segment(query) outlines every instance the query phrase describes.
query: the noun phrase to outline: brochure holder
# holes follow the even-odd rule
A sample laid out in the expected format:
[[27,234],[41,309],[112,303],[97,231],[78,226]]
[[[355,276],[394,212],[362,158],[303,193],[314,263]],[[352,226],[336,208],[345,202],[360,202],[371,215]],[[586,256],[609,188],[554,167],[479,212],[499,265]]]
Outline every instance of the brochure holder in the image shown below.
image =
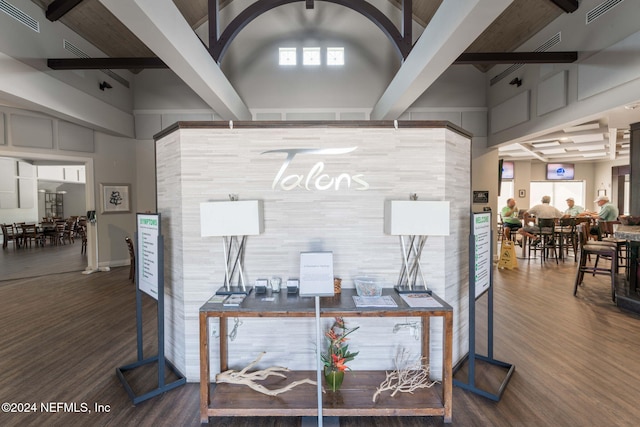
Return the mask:
[[[493,354],[493,276],[492,259],[494,238],[491,229],[491,212],[472,213],[471,232],[469,242],[469,352],[453,369],[454,376],[453,384],[460,387],[495,401],[499,401],[515,369],[514,365],[494,359]],[[477,299],[486,293],[488,299],[487,310],[487,356],[476,354],[475,337],[475,306]],[[502,371],[506,371],[504,378],[499,382],[495,390],[486,390],[487,386],[497,382],[488,378],[499,375]],[[476,373],[480,373],[483,369],[485,382],[482,386],[477,383]]]
[[[175,366],[165,359],[164,346],[164,266],[163,237],[160,233],[160,214],[137,214],[136,231],[134,238],[137,244],[136,283],[137,362],[116,368],[116,373],[132,401],[134,405],[185,384],[187,379]],[[142,292],[157,300],[157,316],[158,354],[145,359],[143,354],[142,313]],[[157,365],[158,382],[156,388],[141,394],[136,394],[125,377],[124,373],[146,365]],[[172,382],[166,383],[165,373],[166,367],[178,378]]]

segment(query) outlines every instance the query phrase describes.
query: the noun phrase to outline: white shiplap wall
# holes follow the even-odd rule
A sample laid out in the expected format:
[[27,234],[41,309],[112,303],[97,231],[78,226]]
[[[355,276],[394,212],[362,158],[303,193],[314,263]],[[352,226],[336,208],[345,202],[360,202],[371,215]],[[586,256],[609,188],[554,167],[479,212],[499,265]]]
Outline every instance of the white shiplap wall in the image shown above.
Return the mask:
[[[178,129],[156,140],[158,209],[162,216],[162,232],[165,237],[166,355],[192,382],[199,381],[198,309],[220,286],[224,276],[221,238],[200,238],[200,202],[227,200],[230,193],[238,194],[241,200],[259,199],[264,201],[265,233],[248,238],[245,265],[247,281],[274,276],[285,278],[299,276],[299,252],[313,250],[331,250],[334,255],[334,274],[343,278],[343,287],[353,287],[352,277],[363,274],[379,276],[389,288],[395,283],[401,264],[398,238],[383,234],[383,208],[385,199],[407,199],[410,193],[418,193],[420,200],[447,200],[451,202],[451,236],[429,238],[423,253],[423,267],[430,287],[454,307],[454,361],[466,352],[467,328],[466,310],[460,311],[461,304],[466,306],[468,283],[468,243],[470,200],[470,139],[447,128],[395,128],[292,127],[283,122],[280,128],[192,128]],[[232,368],[244,367],[262,351],[268,351],[260,366],[283,365],[293,369],[314,369],[314,338],[313,319],[245,319],[239,327],[236,340],[231,342],[229,360]],[[420,344],[406,328],[394,335],[393,326],[413,319],[348,319],[349,325],[362,327],[353,337],[351,347],[361,353],[351,364],[352,369],[391,369],[395,353],[403,346],[418,356]],[[366,191],[357,190],[359,185],[321,191],[299,188],[289,191],[272,187],[273,181],[285,158],[283,153],[261,154],[269,150],[297,148],[340,148],[357,147],[352,153],[337,155],[297,155],[285,173],[306,175],[317,162],[324,162],[324,172],[331,178],[343,173],[360,176],[370,185]],[[431,321],[431,363],[435,378],[441,376],[441,321]],[[216,339],[211,341],[212,377],[219,364]]]

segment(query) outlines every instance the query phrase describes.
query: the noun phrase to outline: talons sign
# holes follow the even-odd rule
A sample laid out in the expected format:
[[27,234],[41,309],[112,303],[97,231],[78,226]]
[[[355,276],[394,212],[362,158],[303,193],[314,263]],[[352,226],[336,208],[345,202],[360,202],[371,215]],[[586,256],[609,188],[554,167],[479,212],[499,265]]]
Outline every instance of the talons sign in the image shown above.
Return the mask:
[[280,188],[285,191],[289,191],[297,189],[303,189],[309,191],[313,191],[340,190],[341,188],[352,189],[358,191],[363,191],[369,189],[369,185],[365,180],[363,174],[352,174],[344,172],[334,176],[324,173],[325,165],[323,161],[316,162],[309,170],[306,174],[285,174],[287,170],[297,155],[322,155],[326,156],[347,154],[355,151],[358,147],[350,147],[348,148],[317,148],[295,149],[280,149],[264,151],[260,154],[284,153],[287,155],[272,183],[272,189]]

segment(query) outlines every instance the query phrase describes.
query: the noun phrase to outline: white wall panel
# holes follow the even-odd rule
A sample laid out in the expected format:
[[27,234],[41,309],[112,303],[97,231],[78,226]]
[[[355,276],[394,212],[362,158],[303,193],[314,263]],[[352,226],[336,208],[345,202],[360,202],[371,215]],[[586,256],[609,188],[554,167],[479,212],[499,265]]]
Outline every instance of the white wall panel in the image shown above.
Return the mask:
[[[458,310],[467,301],[470,170],[470,139],[445,129],[401,128],[359,128],[197,129],[180,129],[156,141],[158,202],[165,240],[165,259],[167,355],[186,374],[189,381],[199,381],[198,309],[221,284],[224,276],[221,238],[200,238],[200,203],[227,199],[230,193],[237,193],[241,200],[260,199],[264,204],[265,233],[248,238],[245,264],[247,280],[251,283],[257,278],[278,276],[284,279],[299,276],[299,252],[311,250],[332,250],[334,255],[334,274],[343,278],[343,287],[353,287],[352,277],[363,274],[378,275],[389,288],[396,282],[401,264],[399,238],[383,234],[384,200],[389,199],[407,199],[410,193],[418,193],[421,200],[447,200],[451,202],[451,236],[428,238],[422,258],[428,285],[454,307],[454,359],[465,352],[467,323],[465,311]],[[314,367],[312,322],[302,319],[243,319],[236,341],[230,343],[230,363],[234,368],[246,365],[262,351],[267,351],[263,366],[281,364],[287,354],[286,366],[297,369],[309,369]],[[393,325],[406,319],[351,319],[352,325],[361,325],[362,329],[353,335],[352,347],[362,351],[352,364],[353,369],[392,369],[395,352],[402,346],[419,355],[419,343],[408,332],[393,334]],[[285,158],[285,153],[264,153],[270,150],[297,148],[340,148],[355,147],[350,153],[338,155],[297,155],[283,175],[304,175],[300,187],[286,191],[274,180]],[[356,175],[369,186],[365,191],[353,180],[351,188],[317,190],[312,178],[306,190],[306,177],[317,162],[323,162],[326,176],[321,184],[341,174]],[[432,367],[436,377],[441,373],[441,322],[433,321],[431,328]],[[217,342],[211,342],[212,376],[218,367]],[[277,337],[286,328],[286,343]]]
[[0,145],[6,145],[5,128],[5,122],[4,117],[5,117],[4,113],[0,113]]
[[603,50],[586,59],[578,64],[578,99],[584,99],[630,81],[640,78],[640,55],[638,55],[638,48],[640,45],[640,31]]
[[53,148],[53,120],[39,117],[12,114],[10,122],[12,139],[13,146],[40,148]]
[[91,129],[73,124],[68,122],[60,121],[58,123],[58,143],[59,149],[68,151],[95,152],[94,135],[94,131]]
[[568,72],[564,70],[543,81],[538,85],[537,102],[537,115],[540,116],[563,107],[567,106],[567,76]]
[[526,90],[496,106],[490,110],[490,124],[491,133],[495,133],[524,122],[528,121],[530,117],[529,110],[529,105],[530,91]]

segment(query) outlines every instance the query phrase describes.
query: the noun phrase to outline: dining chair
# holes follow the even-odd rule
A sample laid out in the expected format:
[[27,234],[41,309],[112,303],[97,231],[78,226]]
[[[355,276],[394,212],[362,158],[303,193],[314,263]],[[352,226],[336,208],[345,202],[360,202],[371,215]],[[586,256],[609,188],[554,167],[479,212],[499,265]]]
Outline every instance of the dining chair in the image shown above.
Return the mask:
[[130,263],[129,280],[130,280],[135,283],[135,254],[133,242],[130,237],[126,236],[125,239],[126,242],[128,247],[130,258]]
[[68,219],[65,223],[63,234],[63,240],[66,239],[69,243],[70,244],[75,243],[75,220],[71,219]]
[[38,229],[36,224],[25,224],[22,226],[23,230],[23,241],[24,247],[32,247],[32,242],[36,244],[36,246],[41,245],[39,246],[44,246],[43,237],[44,239],[44,234]]
[[546,260],[552,252],[557,264],[558,262],[558,256],[555,239],[556,239],[555,222],[555,218],[537,218],[537,230],[535,233],[536,239],[540,242],[536,245],[529,244],[529,255],[533,250],[534,252],[540,251],[541,262]]
[[[582,285],[585,273],[591,273],[595,276],[597,274],[610,276],[611,284],[611,296],[614,303],[616,299],[616,289],[617,253],[617,248],[615,244],[610,242],[594,242],[590,240],[590,226],[586,223],[580,225],[578,234],[580,242],[580,259],[575,281],[573,296],[577,295],[578,286]],[[609,260],[610,264],[608,268],[597,265],[600,258],[604,258]],[[595,255],[596,259],[594,264],[590,266],[591,255]]]
[[578,262],[578,237],[576,233],[576,218],[569,217],[567,218],[559,218],[558,223],[557,234],[559,238],[560,250],[560,255],[563,260],[569,256],[569,250],[573,251],[574,258],[574,262]]
[[7,248],[9,242],[13,242],[14,249],[18,248],[18,241],[14,232],[14,226],[11,224],[0,224],[0,227],[2,231],[3,237],[3,249]]
[[615,244],[618,252],[618,259],[617,268],[624,267],[628,264],[626,262],[627,258],[627,243],[626,239],[619,239],[615,237],[614,232],[614,224],[620,224],[620,221],[599,221],[598,224],[599,229],[599,233],[601,237],[601,241]]
[[51,244],[56,246],[60,245],[64,245],[64,238],[65,224],[62,222],[57,222],[50,237],[51,239]]
[[81,240],[81,254],[85,254],[86,253],[87,243],[87,234],[86,225],[84,225],[78,224],[77,229],[77,233]]

